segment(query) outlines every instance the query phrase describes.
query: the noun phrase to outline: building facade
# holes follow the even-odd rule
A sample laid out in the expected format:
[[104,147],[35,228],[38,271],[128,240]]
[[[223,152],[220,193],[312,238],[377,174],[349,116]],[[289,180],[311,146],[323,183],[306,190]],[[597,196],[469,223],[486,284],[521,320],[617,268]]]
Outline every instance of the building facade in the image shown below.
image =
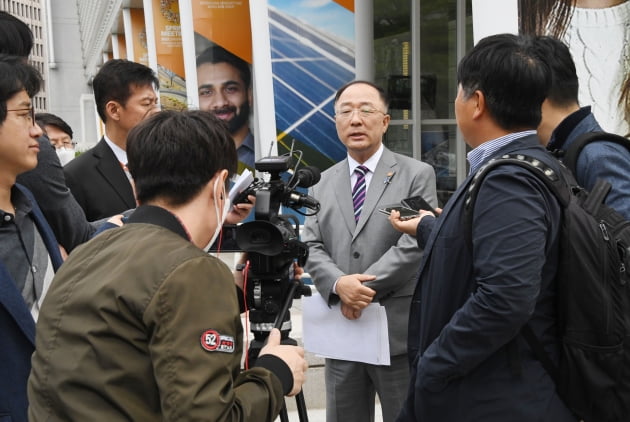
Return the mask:
[[[457,91],[456,68],[458,61],[472,44],[471,0],[341,0],[335,1],[354,13],[354,75],[348,79],[370,79],[385,88],[391,99],[390,113],[392,121],[384,142],[390,149],[429,162],[436,170],[440,204],[444,204],[450,194],[466,175],[466,147],[456,128],[453,103]],[[129,10],[143,9],[149,0],[0,0],[0,8],[21,18],[32,28],[36,42],[31,60],[42,72],[46,80],[46,90],[37,98],[36,108],[58,114],[71,124],[78,136],[79,148],[88,148],[99,140],[101,126],[96,115],[90,83],[103,61],[113,57],[126,58],[128,42],[124,41],[130,27],[124,23]],[[161,1],[160,6],[177,10],[177,1]],[[276,7],[285,0],[268,0],[269,5]],[[331,107],[325,106],[324,111],[330,115]],[[334,129],[331,116],[328,125]]]
[[[0,0],[0,10],[7,12],[17,17],[27,24],[33,33],[33,48],[29,59],[29,63],[36,67],[40,72],[45,82],[48,80],[48,72],[46,24],[45,6],[41,0]],[[34,105],[37,111],[43,111],[48,109],[48,99],[46,85],[45,83],[44,88],[34,99]]]

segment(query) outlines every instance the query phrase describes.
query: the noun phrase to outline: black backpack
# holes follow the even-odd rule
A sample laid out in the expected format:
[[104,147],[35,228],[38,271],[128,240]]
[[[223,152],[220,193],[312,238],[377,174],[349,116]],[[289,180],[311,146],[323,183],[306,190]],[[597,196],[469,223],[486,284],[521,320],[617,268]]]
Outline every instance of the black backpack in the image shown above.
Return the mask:
[[591,193],[578,186],[568,168],[561,166],[561,175],[538,159],[518,154],[510,154],[490,161],[478,170],[468,190],[465,208],[465,229],[472,245],[472,210],[478,190],[485,175],[498,166],[506,164],[518,165],[529,170],[548,186],[562,206],[562,222],[560,244],[560,259],[557,276],[557,309],[560,344],[560,364],[555,365],[527,323],[520,332],[537,357],[554,380],[559,394],[569,408],[585,422],[630,422],[630,222],[603,202],[610,189],[608,182],[599,179]]
[[595,141],[603,141],[616,143],[623,146],[630,151],[630,139],[613,133],[603,132],[587,132],[578,136],[571,144],[567,150],[560,149],[551,152],[566,165],[575,177],[576,174],[576,166],[579,155],[584,147],[588,144]]

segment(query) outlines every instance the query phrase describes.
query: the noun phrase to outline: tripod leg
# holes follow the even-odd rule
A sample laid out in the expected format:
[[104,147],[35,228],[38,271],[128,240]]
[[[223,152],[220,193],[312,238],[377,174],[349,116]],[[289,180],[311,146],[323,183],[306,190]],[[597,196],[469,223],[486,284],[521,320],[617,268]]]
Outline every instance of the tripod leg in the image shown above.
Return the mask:
[[[304,396],[302,390],[295,396],[296,400],[296,404],[299,420],[301,422],[308,422],[308,417],[305,402]],[[289,422],[286,404],[286,401],[279,414],[280,420],[282,422]]]
[[308,418],[306,406],[302,389],[295,397],[296,399],[296,404],[299,417],[300,422],[308,422]]
[[286,405],[286,403],[285,403],[282,408],[279,414],[281,422],[289,422],[287,410]]

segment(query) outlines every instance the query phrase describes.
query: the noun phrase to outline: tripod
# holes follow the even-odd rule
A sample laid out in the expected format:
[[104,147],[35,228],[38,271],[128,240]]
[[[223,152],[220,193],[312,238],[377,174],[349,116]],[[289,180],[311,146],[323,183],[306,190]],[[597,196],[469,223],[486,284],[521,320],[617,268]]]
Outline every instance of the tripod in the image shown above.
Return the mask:
[[[284,321],[288,314],[292,300],[297,293],[297,298],[304,296],[310,296],[311,292],[300,280],[294,279],[292,281],[281,310],[276,317],[273,328],[277,328],[281,330]],[[300,422],[308,422],[308,416],[303,391],[301,391],[295,396],[296,402],[296,406]],[[254,340],[250,346],[248,354],[250,361],[250,367],[258,356],[260,350],[264,344],[264,341],[260,341]],[[287,410],[285,401],[279,415],[281,422],[289,422]],[[287,332],[287,337],[281,340],[281,344],[288,345],[297,346],[297,341],[289,337]]]

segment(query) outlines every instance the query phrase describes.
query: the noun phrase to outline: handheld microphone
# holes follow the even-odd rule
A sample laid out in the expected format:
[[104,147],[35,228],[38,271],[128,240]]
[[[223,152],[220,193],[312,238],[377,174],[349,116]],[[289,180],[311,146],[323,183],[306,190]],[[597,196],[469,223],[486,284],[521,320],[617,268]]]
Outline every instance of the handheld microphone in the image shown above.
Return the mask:
[[289,195],[289,204],[285,204],[293,208],[297,207],[298,208],[305,207],[317,211],[320,209],[320,203],[314,198],[308,195],[293,191]]

